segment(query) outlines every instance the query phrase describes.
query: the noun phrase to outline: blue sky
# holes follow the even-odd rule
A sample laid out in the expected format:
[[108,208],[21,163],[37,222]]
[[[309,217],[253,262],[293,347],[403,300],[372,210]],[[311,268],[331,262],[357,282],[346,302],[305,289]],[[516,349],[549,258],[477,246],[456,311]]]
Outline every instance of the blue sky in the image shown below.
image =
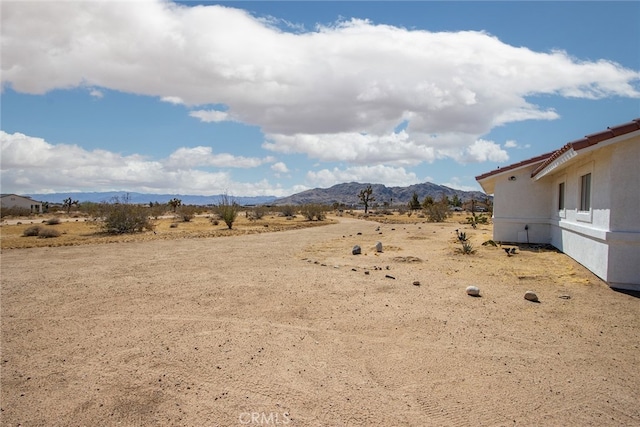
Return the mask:
[[405,186],[426,181],[466,190],[480,190],[473,177],[490,170],[551,151],[574,139],[640,117],[640,2],[384,2],[292,2],[173,2],[149,0],[113,2],[35,2],[2,1],[1,187],[3,193],[39,193],[81,191],[124,191],[166,194],[257,196],[286,196],[306,189],[353,181]]

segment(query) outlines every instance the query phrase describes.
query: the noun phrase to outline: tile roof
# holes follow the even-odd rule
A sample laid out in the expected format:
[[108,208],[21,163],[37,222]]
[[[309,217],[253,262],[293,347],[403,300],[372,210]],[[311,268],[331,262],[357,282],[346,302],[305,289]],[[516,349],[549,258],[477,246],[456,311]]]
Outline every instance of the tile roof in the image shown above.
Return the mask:
[[499,173],[535,163],[542,162],[532,173],[533,178],[556,159],[571,149],[578,151],[592,146],[604,141],[639,130],[640,130],[640,117],[629,122],[611,127],[603,131],[588,135],[583,138],[568,143],[561,148],[552,152],[548,153],[510,165],[496,169],[476,177],[477,181],[481,180]]
[[506,166],[500,167],[496,169],[478,176],[476,176],[475,180],[481,180],[490,176],[507,171],[515,169],[532,164],[538,163],[544,161],[556,152],[550,152],[528,159],[524,160],[520,162]]
[[570,142],[555,152],[544,162],[533,171],[531,176],[534,177],[561,155],[570,150],[578,151],[592,146],[615,137],[640,130],[640,118],[613,127],[609,127],[605,130],[600,132],[585,136],[584,138]]

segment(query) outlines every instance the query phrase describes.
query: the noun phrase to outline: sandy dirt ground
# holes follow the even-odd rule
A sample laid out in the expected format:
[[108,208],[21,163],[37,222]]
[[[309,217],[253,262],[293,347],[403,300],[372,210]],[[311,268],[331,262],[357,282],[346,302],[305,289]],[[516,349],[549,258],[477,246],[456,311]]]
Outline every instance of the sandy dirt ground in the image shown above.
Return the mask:
[[[239,236],[4,250],[1,255],[1,425],[8,426],[232,426],[248,425],[349,426],[640,425],[640,298],[615,291],[570,258],[553,251],[521,248],[510,258],[502,248],[480,245],[491,236],[491,228],[465,229],[476,249],[475,255],[459,254],[453,224],[383,224],[343,217],[337,224],[300,230]],[[472,298],[464,293],[468,284],[480,287],[482,297]],[[540,303],[529,302],[522,297],[527,289],[537,292]],[[355,244],[362,246],[361,256],[350,253]],[[378,240],[384,247],[380,254],[374,250]]]

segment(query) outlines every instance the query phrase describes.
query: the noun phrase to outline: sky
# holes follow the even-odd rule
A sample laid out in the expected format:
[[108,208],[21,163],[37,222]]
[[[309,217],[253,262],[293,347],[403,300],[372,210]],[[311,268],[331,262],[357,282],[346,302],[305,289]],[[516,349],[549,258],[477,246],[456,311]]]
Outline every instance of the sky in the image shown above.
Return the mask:
[[257,196],[286,196],[313,188],[326,188],[339,183],[356,182],[401,186],[430,182],[463,190],[481,190],[474,177],[491,170],[558,149],[570,141],[640,117],[640,2],[586,2],[286,1],[178,2],[154,0],[92,1],[1,1],[1,83],[0,128],[2,193],[30,194],[63,192],[122,191],[162,194]]

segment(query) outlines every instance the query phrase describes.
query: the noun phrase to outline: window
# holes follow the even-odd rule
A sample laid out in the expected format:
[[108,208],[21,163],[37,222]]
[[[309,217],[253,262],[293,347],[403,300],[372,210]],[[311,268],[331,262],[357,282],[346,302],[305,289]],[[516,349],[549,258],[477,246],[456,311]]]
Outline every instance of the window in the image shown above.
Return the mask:
[[591,207],[590,195],[591,193],[591,172],[581,176],[580,197],[580,211],[589,211]]
[[565,209],[565,184],[566,183],[562,182],[559,184],[558,191],[558,210],[562,211],[563,210]]

